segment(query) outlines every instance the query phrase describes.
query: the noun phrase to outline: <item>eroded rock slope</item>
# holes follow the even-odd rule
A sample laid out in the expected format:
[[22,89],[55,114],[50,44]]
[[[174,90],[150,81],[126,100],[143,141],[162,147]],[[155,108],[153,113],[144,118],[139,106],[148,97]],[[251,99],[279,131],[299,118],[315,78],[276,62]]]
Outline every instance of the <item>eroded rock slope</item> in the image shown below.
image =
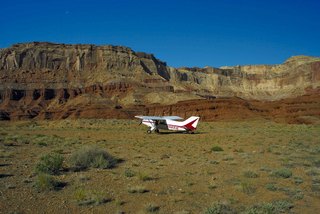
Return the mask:
[[[35,42],[15,45],[11,47],[0,50],[0,119],[24,119],[37,118],[41,119],[74,117],[131,118],[134,114],[143,113],[164,114],[167,110],[160,111],[161,108],[166,109],[184,104],[186,113],[198,108],[192,102],[198,103],[201,109],[206,108],[200,106],[208,106],[207,110],[197,113],[208,119],[217,118],[215,109],[202,102],[217,102],[227,100],[231,103],[238,103],[240,107],[242,102],[275,103],[280,103],[285,99],[299,99],[304,96],[314,94],[316,101],[316,108],[319,107],[318,87],[320,87],[320,58],[301,56],[292,57],[280,65],[265,65],[227,66],[219,68],[208,67],[204,68],[171,68],[151,54],[136,52],[126,47],[114,46],[72,45]],[[182,112],[170,112],[178,115]],[[193,101],[189,100],[201,100],[201,102]]]

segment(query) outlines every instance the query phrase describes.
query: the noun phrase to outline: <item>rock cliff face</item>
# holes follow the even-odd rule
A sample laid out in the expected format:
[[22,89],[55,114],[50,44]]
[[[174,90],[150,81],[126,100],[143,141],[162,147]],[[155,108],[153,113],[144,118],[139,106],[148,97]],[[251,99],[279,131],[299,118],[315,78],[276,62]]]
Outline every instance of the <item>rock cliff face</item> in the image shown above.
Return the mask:
[[189,83],[189,87],[193,90],[198,90],[207,91],[209,95],[222,96],[237,96],[245,99],[268,100],[277,100],[285,98],[299,96],[305,94],[305,89],[309,87],[314,88],[320,86],[320,58],[316,58],[301,56],[289,58],[283,65],[250,65],[246,66],[222,67],[220,69],[208,67],[203,69],[192,69],[188,68],[180,69],[171,73],[179,86],[185,81]]
[[0,119],[58,118],[77,117],[108,117],[127,118],[137,113],[145,113],[154,107],[147,107],[157,103],[168,106],[176,105],[180,101],[200,99],[227,98],[238,97],[245,100],[270,101],[300,97],[307,94],[307,90],[315,91],[320,85],[320,58],[300,56],[290,58],[282,65],[265,65],[241,66],[214,68],[210,67],[202,68],[174,68],[170,67],[150,54],[135,52],[129,48],[117,46],[71,45],[33,42],[35,43],[18,44],[8,48],[0,50]]

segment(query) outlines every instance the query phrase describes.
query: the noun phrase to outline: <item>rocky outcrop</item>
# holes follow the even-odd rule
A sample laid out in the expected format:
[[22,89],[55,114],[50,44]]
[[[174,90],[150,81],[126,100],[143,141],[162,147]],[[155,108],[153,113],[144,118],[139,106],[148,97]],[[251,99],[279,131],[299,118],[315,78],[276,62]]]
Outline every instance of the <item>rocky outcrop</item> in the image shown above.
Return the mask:
[[[34,42],[33,43],[19,44],[0,50],[0,120],[15,119],[28,119],[37,118],[42,119],[74,117],[109,117],[126,118],[138,113],[164,114],[167,110],[162,111],[152,109],[171,108],[181,105],[195,109],[205,109],[204,118],[217,118],[214,112],[203,107],[195,107],[189,100],[195,100],[200,105],[209,106],[204,102],[229,103],[230,110],[233,105],[241,105],[252,100],[267,102],[302,97],[308,94],[307,89],[315,92],[320,85],[320,58],[301,56],[291,58],[281,65],[265,65],[227,66],[219,68],[206,67],[202,68],[171,68],[151,54],[135,52],[129,48],[118,46],[72,45]],[[159,108],[159,103],[166,106]],[[179,111],[171,111],[171,113],[179,113]]]
[[185,88],[187,84],[190,90],[194,90],[201,91],[208,94],[222,97],[227,96],[237,96],[245,99],[268,100],[277,100],[285,98],[300,96],[304,94],[307,87],[316,88],[320,86],[320,58],[307,57],[303,56],[289,58],[284,64],[278,65],[259,65],[237,66],[229,66],[221,67],[220,69],[208,67],[202,69],[198,68],[184,68],[171,70],[171,76],[173,80],[180,89]]

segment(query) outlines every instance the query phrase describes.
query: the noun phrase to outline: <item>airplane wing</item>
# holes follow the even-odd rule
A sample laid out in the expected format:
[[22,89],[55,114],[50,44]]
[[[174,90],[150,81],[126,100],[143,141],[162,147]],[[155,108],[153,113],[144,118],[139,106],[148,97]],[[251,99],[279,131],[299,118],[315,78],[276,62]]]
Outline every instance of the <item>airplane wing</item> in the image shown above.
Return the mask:
[[176,120],[181,120],[184,119],[178,116],[164,116],[161,118],[165,119]]
[[144,120],[164,120],[168,119],[173,120],[179,120],[183,119],[183,118],[176,116],[134,116],[137,118]]

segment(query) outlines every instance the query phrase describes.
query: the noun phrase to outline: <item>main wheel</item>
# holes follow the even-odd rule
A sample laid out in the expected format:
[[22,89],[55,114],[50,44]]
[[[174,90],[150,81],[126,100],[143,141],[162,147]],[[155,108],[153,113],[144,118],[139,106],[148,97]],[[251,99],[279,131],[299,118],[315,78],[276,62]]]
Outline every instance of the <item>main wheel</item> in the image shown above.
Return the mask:
[[151,130],[147,130],[147,133],[150,134],[151,134]]
[[160,133],[159,129],[156,129],[155,131],[156,133]]

